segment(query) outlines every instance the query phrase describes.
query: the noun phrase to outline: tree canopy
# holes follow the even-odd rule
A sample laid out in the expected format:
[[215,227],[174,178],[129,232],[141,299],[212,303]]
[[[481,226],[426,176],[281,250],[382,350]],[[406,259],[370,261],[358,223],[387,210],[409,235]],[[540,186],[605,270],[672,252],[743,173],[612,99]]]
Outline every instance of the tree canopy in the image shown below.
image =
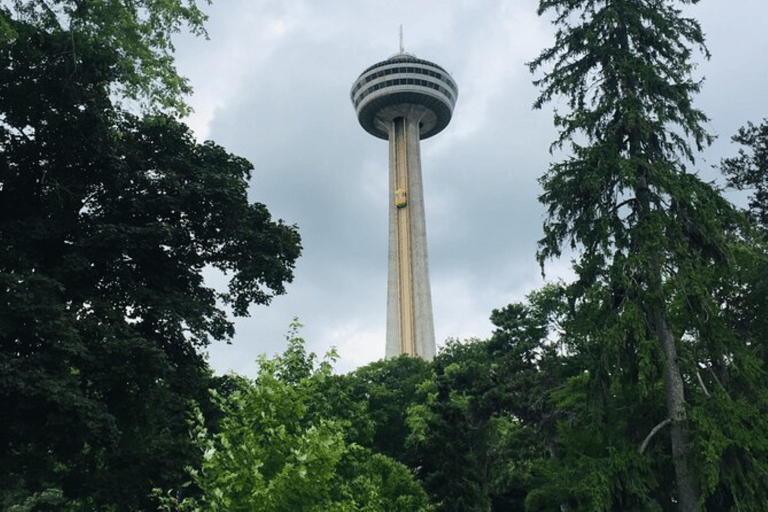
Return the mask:
[[196,444],[204,455],[201,470],[190,469],[191,477],[202,492],[201,497],[181,500],[158,493],[163,507],[169,510],[242,511],[267,510],[276,512],[315,511],[425,512],[431,510],[425,493],[407,467],[386,456],[347,441],[346,432],[358,418],[334,415],[327,393],[334,355],[318,364],[314,354],[308,354],[294,324],[287,351],[281,356],[259,359],[259,373],[255,380],[232,376],[234,387],[226,396],[215,395],[223,415],[216,433],[208,430],[202,414],[198,412],[194,433]]
[[[730,328],[722,297],[735,291],[730,280],[754,245],[742,238],[747,233],[743,216],[712,186],[690,171],[696,152],[712,140],[705,128],[707,117],[692,104],[702,82],[691,76],[693,51],[708,55],[699,22],[684,16],[678,6],[697,1],[645,0],[540,0],[539,13],[554,13],[557,30],[553,47],[544,50],[529,66],[545,74],[535,82],[542,88],[535,106],[540,108],[556,96],[565,96],[570,110],[554,115],[560,134],[553,147],[566,149],[565,160],[552,164],[540,181],[544,190],[540,199],[549,209],[539,250],[540,263],[560,255],[564,245],[578,251],[573,267],[578,279],[565,290],[569,308],[564,330],[570,351],[587,356],[586,373],[569,381],[589,405],[581,429],[592,429],[593,439],[578,436],[570,439],[572,464],[595,467],[594,460],[606,461],[591,490],[565,504],[594,510],[627,509],[646,503],[662,509],[699,510],[708,495],[720,494],[723,504],[751,499],[752,491],[738,488],[722,469],[731,449],[749,455],[751,443],[719,444],[718,439],[735,439],[755,412],[733,410],[735,396],[755,391],[765,371],[752,346],[746,345]],[[732,411],[731,422],[707,421],[721,405]],[[663,429],[668,448],[659,450],[655,436]],[[663,466],[672,465],[675,474],[665,475]],[[745,387],[726,385],[740,379]],[[721,401],[711,389],[725,392]],[[656,424],[643,425],[641,419],[652,419]],[[761,486],[759,477],[748,485]],[[658,493],[670,481],[675,485]],[[653,440],[653,455],[646,451]]]
[[765,119],[758,127],[751,122],[739,129],[738,133],[732,137],[732,141],[741,146],[736,157],[724,159],[721,165],[721,169],[728,179],[729,186],[742,190],[753,190],[749,200],[749,213],[763,231],[768,230],[768,119]]
[[[235,315],[247,315],[251,305],[268,304],[273,295],[284,293],[301,249],[297,228],[272,219],[265,205],[247,201],[251,164],[211,142],[197,143],[187,127],[163,113],[138,117],[122,110],[112,102],[111,85],[123,75],[120,51],[77,32],[52,31],[12,19],[3,11],[0,15],[14,33],[0,42],[0,248],[0,407],[7,412],[0,428],[0,475],[3,509],[48,491],[85,509],[142,508],[153,482],[168,484],[183,476],[183,466],[195,458],[186,436],[185,414],[189,400],[208,402],[209,370],[198,350],[213,340],[229,340],[235,331],[223,308],[230,306]],[[228,290],[218,291],[205,284],[203,272],[215,267],[229,276]]]
[[6,44],[19,37],[18,28],[22,25],[31,26],[48,35],[61,37],[61,50],[68,54],[74,67],[80,62],[82,52],[88,53],[94,48],[109,49],[115,56],[112,79],[106,86],[119,98],[138,101],[142,111],[162,111],[183,114],[190,113],[185,98],[192,90],[188,80],[177,74],[173,57],[174,48],[172,39],[184,26],[195,35],[207,36],[204,25],[207,17],[199,8],[196,0],[136,0],[128,2],[121,0],[1,0],[0,8],[0,39]]

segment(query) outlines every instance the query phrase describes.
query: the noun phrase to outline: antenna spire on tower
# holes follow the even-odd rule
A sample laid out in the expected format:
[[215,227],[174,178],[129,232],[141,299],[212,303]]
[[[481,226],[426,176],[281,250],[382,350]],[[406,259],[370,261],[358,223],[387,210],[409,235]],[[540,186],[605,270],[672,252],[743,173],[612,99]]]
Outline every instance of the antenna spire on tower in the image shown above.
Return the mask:
[[404,53],[403,36],[403,28],[402,23],[399,28],[399,33],[400,49],[400,53]]

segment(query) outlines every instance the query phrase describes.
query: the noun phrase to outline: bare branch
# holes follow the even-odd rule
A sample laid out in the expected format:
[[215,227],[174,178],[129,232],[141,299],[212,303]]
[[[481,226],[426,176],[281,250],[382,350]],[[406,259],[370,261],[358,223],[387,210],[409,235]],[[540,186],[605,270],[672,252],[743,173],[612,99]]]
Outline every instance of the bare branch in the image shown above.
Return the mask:
[[703,391],[708,398],[710,395],[701,377],[700,373],[697,368],[696,372],[696,376],[699,383]]
[[671,419],[667,418],[654,427],[648,435],[644,440],[640,447],[638,451],[640,454],[644,453],[645,449],[652,438],[656,433],[668,424],[671,423]]
[[711,365],[707,365],[707,368],[717,384],[726,395],[726,396],[730,396],[720,381]]

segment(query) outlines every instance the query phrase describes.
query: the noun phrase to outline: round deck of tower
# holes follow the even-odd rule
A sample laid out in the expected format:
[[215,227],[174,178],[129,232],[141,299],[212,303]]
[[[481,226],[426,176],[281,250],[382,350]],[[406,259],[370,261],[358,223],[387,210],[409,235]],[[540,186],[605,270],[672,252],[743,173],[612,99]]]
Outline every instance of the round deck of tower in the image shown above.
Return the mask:
[[361,125],[367,132],[381,139],[388,139],[387,125],[393,118],[406,116],[411,112],[417,111],[421,117],[420,139],[425,139],[442,131],[450,122],[458,93],[458,89],[454,81],[444,69],[433,63],[405,53],[400,53],[365,70],[353,84],[350,95]]

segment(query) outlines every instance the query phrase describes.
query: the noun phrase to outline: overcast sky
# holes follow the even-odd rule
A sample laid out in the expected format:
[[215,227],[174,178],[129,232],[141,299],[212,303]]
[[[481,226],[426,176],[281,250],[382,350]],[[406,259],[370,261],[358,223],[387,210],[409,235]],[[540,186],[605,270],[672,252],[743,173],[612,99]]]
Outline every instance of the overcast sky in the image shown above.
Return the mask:
[[[438,64],[451,73],[460,90],[452,122],[441,134],[422,142],[422,160],[435,328],[438,347],[448,338],[486,338],[491,332],[490,311],[522,298],[544,282],[534,256],[544,217],[537,180],[554,158],[547,150],[554,137],[552,108],[566,108],[562,101],[535,112],[531,107],[537,93],[525,64],[551,43],[553,30],[548,18],[536,17],[536,0],[391,0],[387,2],[326,0],[221,0],[208,7],[210,41],[178,38],[177,61],[180,72],[190,78],[196,91],[191,101],[196,113],[187,120],[199,139],[211,139],[255,165],[249,199],[267,204],[274,217],[299,226],[304,249],[286,295],[276,298],[269,307],[253,307],[251,317],[237,320],[237,335],[232,345],[216,344],[210,348],[210,362],[216,371],[255,375],[257,355],[282,352],[289,323],[298,316],[309,348],[321,355],[336,346],[341,358],[336,369],[343,373],[384,356],[387,255],[387,143],[368,135],[358,124],[349,97],[350,86],[365,68],[398,52],[398,27],[403,24],[405,51]],[[713,59],[700,63],[695,76],[707,78],[696,104],[712,118],[709,128],[720,139],[696,161],[703,177],[716,178],[710,167],[736,151],[729,138],[743,124],[768,117],[768,39],[763,26],[768,10],[765,0],[704,1],[684,11],[701,21]],[[547,279],[567,274],[568,260],[547,264]]]

